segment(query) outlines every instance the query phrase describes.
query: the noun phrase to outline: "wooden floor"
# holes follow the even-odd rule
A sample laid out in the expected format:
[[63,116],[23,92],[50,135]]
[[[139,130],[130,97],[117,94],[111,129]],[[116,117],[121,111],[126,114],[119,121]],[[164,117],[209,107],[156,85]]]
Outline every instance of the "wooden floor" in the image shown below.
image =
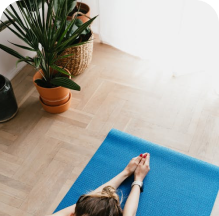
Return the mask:
[[84,73],[74,79],[82,88],[81,92],[72,91],[73,97],[71,107],[66,113],[55,115],[46,113],[42,108],[38,99],[38,94],[32,82],[33,70],[27,65],[12,81],[19,107],[19,111],[16,117],[10,121],[0,125],[0,216],[39,216],[52,213],[62,199],[102,142],[111,128],[115,128],[143,138],[148,140],[214,164],[219,165],[219,97],[214,91],[212,86],[213,76],[208,72],[200,72],[177,77],[173,77],[171,73],[151,70],[148,62],[128,55],[109,46],[95,42],[93,58],[91,65]]

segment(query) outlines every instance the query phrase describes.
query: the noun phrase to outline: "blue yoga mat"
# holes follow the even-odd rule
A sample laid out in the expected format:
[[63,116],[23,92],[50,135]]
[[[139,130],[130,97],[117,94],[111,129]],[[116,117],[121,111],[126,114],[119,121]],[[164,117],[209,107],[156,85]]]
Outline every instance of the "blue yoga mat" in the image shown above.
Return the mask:
[[[196,159],[144,140],[120,131],[112,129],[104,141],[74,184],[68,192],[55,211],[56,212],[75,203],[81,195],[95,189],[115,176],[127,165],[131,158],[145,152],[149,152],[151,156],[151,161],[150,165],[151,169],[144,181],[144,192],[141,193],[137,216],[189,216],[209,216],[212,210],[219,188],[219,167],[213,165]],[[134,178],[130,176],[120,187],[124,197],[123,206],[130,191],[130,186]]]

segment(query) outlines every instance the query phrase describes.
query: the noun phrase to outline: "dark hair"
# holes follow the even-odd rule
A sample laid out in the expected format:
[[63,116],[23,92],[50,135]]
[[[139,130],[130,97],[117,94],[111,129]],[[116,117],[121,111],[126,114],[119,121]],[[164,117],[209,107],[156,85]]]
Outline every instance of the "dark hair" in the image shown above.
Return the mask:
[[116,193],[116,191],[113,187],[109,186],[105,186],[107,187],[104,187],[101,193],[82,195],[78,200],[76,204],[75,213],[76,216],[121,216],[123,215],[122,210],[120,206],[119,197]]

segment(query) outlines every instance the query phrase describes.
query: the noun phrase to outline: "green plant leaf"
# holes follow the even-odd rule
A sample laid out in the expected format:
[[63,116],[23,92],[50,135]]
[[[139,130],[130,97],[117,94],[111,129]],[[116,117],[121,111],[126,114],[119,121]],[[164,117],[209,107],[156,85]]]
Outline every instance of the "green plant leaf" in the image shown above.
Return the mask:
[[[20,1],[22,6],[27,9],[31,11],[36,11],[37,8],[35,6],[35,0],[22,0]],[[36,0],[36,1],[38,8],[41,8],[42,6],[42,0]]]
[[80,89],[80,86],[70,79],[66,77],[56,77],[52,79],[51,82],[52,84],[56,86],[60,86],[74,90],[80,91],[81,87]]
[[61,73],[66,75],[71,76],[67,71],[61,68],[56,65],[51,65],[50,67],[55,70]]
[[14,50],[8,47],[1,44],[0,45],[0,49],[1,49],[13,56],[20,59],[24,59],[26,58]]
[[[77,5],[77,1],[75,0],[67,0],[67,15],[72,11],[73,11],[76,5]],[[65,1],[63,0],[54,0],[54,10],[56,14],[58,10],[58,8],[60,7],[60,3],[61,4]]]
[[61,59],[69,57],[75,55],[75,53],[70,54],[61,56],[60,56],[55,60],[57,61]]
[[22,26],[25,30],[26,26],[22,24],[24,23],[23,22],[18,14],[14,8],[13,5],[10,4],[10,7],[13,12],[13,13],[7,9],[6,10],[9,15],[14,19],[14,21],[18,22],[20,26]]
[[[14,30],[10,27],[7,25],[6,26],[7,28],[11,30],[14,34],[22,40],[26,42],[27,44],[27,42],[26,38],[22,37],[22,35],[21,35]],[[1,20],[2,24],[3,24],[3,23]]]
[[4,30],[6,28],[8,28],[6,27],[12,24],[11,21],[7,20],[8,21],[5,21],[1,23],[0,24],[0,32]]
[[35,57],[34,60],[35,67],[38,69],[40,65],[41,61],[42,60],[38,57]]
[[25,49],[31,51],[36,51],[36,50],[29,47],[24,46],[13,43],[9,41],[8,42],[20,48]]
[[[70,26],[72,27],[68,30],[67,37],[65,38],[68,38],[72,36],[78,29],[80,27],[84,24],[81,20],[76,18],[75,21],[74,25]],[[88,35],[86,34],[90,33],[90,29],[91,28],[87,27],[81,32],[81,35]],[[72,21],[67,21],[67,26],[70,22]]]
[[35,66],[30,62],[33,62],[27,59],[29,58],[24,58],[26,59],[19,59],[16,63],[16,68],[17,66],[20,62],[25,62],[30,65],[33,66]]
[[[22,23],[21,18],[20,20],[19,16],[15,17],[17,16],[14,16],[14,14],[6,8],[5,10],[7,13],[7,15],[4,11],[6,17],[7,17],[13,26],[16,27],[16,28],[24,37],[25,33],[24,34],[23,29],[25,29],[25,27]],[[11,9],[14,11],[12,8],[13,8],[11,5]],[[18,25],[16,24],[17,22],[18,24]]]
[[80,36],[81,33],[95,20],[97,16],[95,16],[95,17],[91,19],[78,28],[70,38],[66,40],[59,44],[57,43],[56,49],[63,50],[68,46],[72,44],[72,42],[74,42],[77,37]]
[[39,86],[46,88],[48,88],[49,87],[47,82],[43,79],[36,79],[34,82]]

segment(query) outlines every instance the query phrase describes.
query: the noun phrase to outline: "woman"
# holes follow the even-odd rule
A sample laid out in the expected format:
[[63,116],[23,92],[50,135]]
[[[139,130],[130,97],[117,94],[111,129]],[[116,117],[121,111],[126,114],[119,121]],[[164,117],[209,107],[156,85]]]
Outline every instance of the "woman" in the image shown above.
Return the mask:
[[[54,214],[51,216],[135,216],[137,211],[140,193],[142,190],[143,181],[150,169],[150,156],[149,152],[144,154],[140,154],[139,156],[132,159],[122,172],[109,181],[88,194],[83,195],[78,199],[77,203]],[[133,174],[134,172],[134,181],[132,185],[131,191],[125,204],[123,212],[120,206],[119,196],[116,194],[116,190],[124,180],[128,177]]]

